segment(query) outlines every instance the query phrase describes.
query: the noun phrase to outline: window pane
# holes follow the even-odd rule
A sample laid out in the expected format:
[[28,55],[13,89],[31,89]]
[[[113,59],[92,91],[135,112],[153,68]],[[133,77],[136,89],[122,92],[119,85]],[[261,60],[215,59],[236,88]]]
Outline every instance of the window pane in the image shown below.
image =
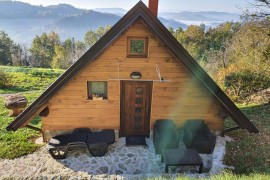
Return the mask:
[[142,98],[136,98],[136,104],[142,104]]
[[148,37],[128,37],[127,40],[127,57],[132,58],[147,58],[148,50]]
[[103,82],[90,82],[92,83],[91,88],[92,88],[91,91],[93,94],[104,94],[105,92],[105,83]]
[[94,96],[95,97],[102,97],[106,98],[107,96],[107,82],[97,81],[91,81],[87,82],[88,84],[88,97],[91,98]]
[[139,107],[140,108],[135,108],[135,113],[141,113],[141,108]]
[[144,49],[145,51],[144,45],[145,47],[145,41],[143,40],[137,40],[133,39],[135,40],[130,40],[130,53],[135,54],[144,54]]
[[143,94],[143,88],[142,87],[138,87],[137,89],[136,87],[136,94]]

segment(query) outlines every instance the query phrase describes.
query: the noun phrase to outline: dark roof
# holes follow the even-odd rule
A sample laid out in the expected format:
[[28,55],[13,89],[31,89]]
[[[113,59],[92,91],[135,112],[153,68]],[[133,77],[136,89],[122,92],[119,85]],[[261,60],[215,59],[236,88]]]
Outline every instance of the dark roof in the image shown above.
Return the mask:
[[29,120],[29,118],[33,116],[36,111],[40,109],[56,92],[84,66],[96,58],[121,34],[134,22],[139,18],[143,20],[149,27],[154,34],[160,38],[163,42],[172,52],[185,67],[189,71],[216,97],[223,107],[236,123],[239,127],[255,133],[259,132],[258,130],[242,112],[200,66],[194,59],[179,43],[167,29],[150,11],[143,2],[139,1],[136,5],[113,26],[107,33],[64,73],[50,86],[45,90],[43,94],[39,97],[27,108],[19,115],[15,119],[6,129],[15,131]]

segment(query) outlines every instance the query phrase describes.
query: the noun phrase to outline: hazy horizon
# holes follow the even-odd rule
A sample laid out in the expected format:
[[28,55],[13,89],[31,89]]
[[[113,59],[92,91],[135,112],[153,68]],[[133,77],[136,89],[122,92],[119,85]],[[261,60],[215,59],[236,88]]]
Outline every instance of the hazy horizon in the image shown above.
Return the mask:
[[[221,0],[191,0],[187,1],[181,0],[175,1],[177,0],[159,0],[159,11],[217,11],[221,12],[240,13],[248,6],[248,2],[245,0],[229,0],[225,1]],[[75,0],[45,0],[47,1],[41,0],[20,0],[21,2],[25,2],[34,5],[40,5],[45,6],[63,4],[68,4],[73,6],[77,8],[87,9],[104,8],[120,8],[128,10],[132,8],[139,0],[98,0],[100,1],[92,0],[80,0],[79,2]],[[148,5],[148,0],[141,0],[147,5]]]

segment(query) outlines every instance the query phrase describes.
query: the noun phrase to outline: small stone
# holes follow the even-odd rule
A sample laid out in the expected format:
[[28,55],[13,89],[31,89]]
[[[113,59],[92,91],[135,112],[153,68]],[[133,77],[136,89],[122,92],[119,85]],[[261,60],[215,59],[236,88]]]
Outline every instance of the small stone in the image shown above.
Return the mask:
[[127,154],[128,157],[134,157],[134,154]]
[[117,174],[123,174],[123,171],[119,170],[116,170],[115,173],[115,174],[119,175]]
[[143,172],[141,170],[137,169],[134,171],[134,174],[141,174]]
[[126,165],[128,165],[133,161],[131,159],[127,159],[125,162]]
[[45,172],[47,170],[46,166],[44,169],[43,167],[40,171],[40,173]]
[[85,161],[84,163],[83,161],[83,165],[90,164],[90,162],[89,161]]
[[92,160],[91,163],[92,164],[97,164],[97,161],[96,160]]
[[105,166],[104,167],[100,167],[99,170],[103,173],[105,174],[109,172],[108,171],[109,168]]
[[127,169],[123,163],[120,163],[119,165],[119,169],[120,167],[121,169],[126,171]]
[[125,157],[125,154],[121,153],[119,153],[119,157]]
[[69,163],[65,160],[63,160],[62,162],[63,164],[67,164]]

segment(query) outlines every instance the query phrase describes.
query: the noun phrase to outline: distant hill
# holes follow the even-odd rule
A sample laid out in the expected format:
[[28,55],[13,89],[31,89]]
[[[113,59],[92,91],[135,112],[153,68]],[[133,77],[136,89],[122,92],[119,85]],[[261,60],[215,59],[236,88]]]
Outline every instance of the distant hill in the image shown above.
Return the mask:
[[224,12],[217,12],[213,11],[201,12],[193,12],[184,11],[180,12],[160,12],[159,15],[160,16],[167,19],[173,19],[176,21],[184,23],[189,25],[190,24],[199,24],[203,23],[207,25],[208,26],[215,26],[221,23],[228,21],[232,21],[236,22],[240,20],[240,16],[241,15],[232,13]]
[[94,8],[96,9],[92,9],[95,11],[105,13],[110,13],[115,14],[121,16],[122,16],[128,12],[127,10],[120,8]]
[[[0,1],[0,31],[3,30],[8,33],[11,38],[17,43],[21,43],[31,45],[32,40],[36,35],[40,35],[44,32],[49,32],[53,30],[57,32],[63,40],[69,37],[73,37],[77,40],[83,40],[85,33],[89,30],[95,30],[100,26],[113,25],[128,11],[120,8],[99,8],[91,10],[79,9],[67,4],[63,4],[47,6],[35,6],[25,3],[17,1]],[[193,20],[200,21],[210,21],[215,23],[215,25],[228,20],[236,19],[237,15],[228,13],[210,12],[160,12],[159,17],[160,21],[167,27],[172,27],[176,30],[179,26],[186,30],[188,22]]]

